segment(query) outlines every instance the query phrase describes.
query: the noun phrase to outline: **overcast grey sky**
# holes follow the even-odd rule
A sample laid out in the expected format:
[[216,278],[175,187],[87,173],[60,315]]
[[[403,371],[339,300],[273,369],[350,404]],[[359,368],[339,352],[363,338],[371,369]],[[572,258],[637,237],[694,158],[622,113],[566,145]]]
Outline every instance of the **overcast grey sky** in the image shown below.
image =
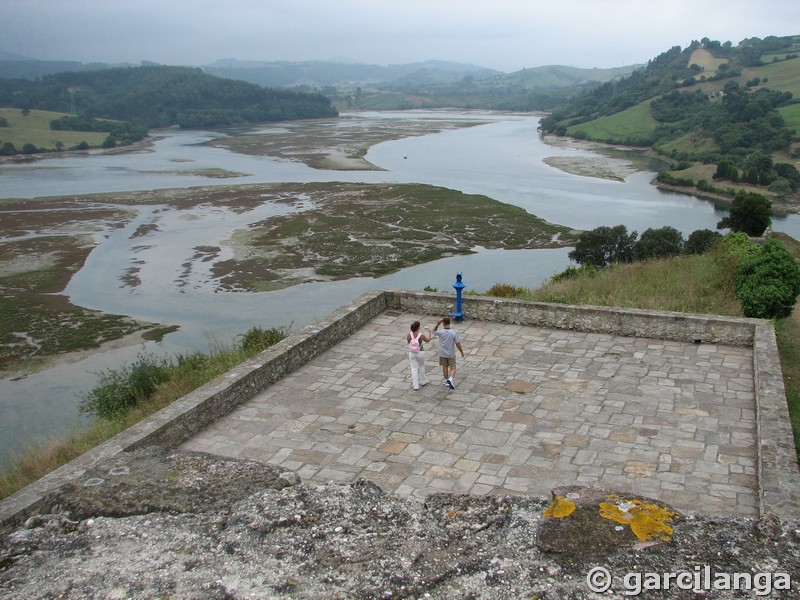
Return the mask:
[[179,65],[206,65],[224,57],[245,60],[325,60],[388,65],[433,59],[471,63],[508,72],[524,68],[555,64],[583,67],[613,67],[646,62],[674,45],[685,47],[694,39],[708,38],[736,43],[745,38],[800,34],[800,0],[281,0],[0,0],[0,50],[42,59],[137,63],[143,60]]

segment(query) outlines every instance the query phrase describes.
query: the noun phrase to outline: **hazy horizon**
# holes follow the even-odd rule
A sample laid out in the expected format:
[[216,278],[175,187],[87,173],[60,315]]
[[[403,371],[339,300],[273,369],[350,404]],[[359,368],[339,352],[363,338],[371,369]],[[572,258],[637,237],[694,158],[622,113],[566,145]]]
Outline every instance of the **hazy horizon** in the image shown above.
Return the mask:
[[171,65],[203,66],[227,59],[246,61],[323,61],[379,65],[397,65],[431,60],[464,63],[505,72],[549,65],[562,65],[583,68],[613,68],[645,63],[674,46],[684,47],[704,37],[735,44],[748,37],[800,35],[800,3],[793,0],[766,0],[759,3],[742,0],[669,0],[565,0],[545,3],[523,0],[405,0],[401,3],[383,0],[125,0],[4,0],[4,16],[0,23],[0,51],[45,60],[139,64],[142,60]]

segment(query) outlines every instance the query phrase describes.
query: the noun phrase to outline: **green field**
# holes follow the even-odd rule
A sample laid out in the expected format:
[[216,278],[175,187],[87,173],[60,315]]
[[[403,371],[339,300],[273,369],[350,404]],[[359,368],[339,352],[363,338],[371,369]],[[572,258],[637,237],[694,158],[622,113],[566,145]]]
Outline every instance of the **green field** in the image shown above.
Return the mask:
[[800,135],[800,104],[794,104],[786,107],[779,108],[778,111],[784,119],[787,125],[795,129],[796,135]]
[[35,110],[31,110],[28,115],[23,115],[21,109],[15,108],[0,108],[0,116],[8,121],[9,126],[0,128],[0,146],[10,141],[19,151],[28,143],[47,150],[56,150],[60,141],[64,149],[69,149],[84,141],[90,146],[96,147],[101,145],[109,134],[102,132],[54,131],[49,128],[50,121],[65,116],[65,113]]
[[795,99],[800,98],[800,57],[788,60],[783,60],[758,67],[743,69],[741,77],[736,80],[742,85],[747,81],[755,77],[768,80],[764,87],[793,93]]
[[680,153],[697,154],[708,152],[718,151],[718,147],[712,138],[704,137],[693,131],[662,144],[657,144],[657,151],[668,155],[671,151],[676,151]]
[[648,140],[658,123],[652,116],[650,109],[650,99],[618,113],[569,127],[566,131],[568,135],[573,136],[582,131],[592,140],[623,144],[630,140]]

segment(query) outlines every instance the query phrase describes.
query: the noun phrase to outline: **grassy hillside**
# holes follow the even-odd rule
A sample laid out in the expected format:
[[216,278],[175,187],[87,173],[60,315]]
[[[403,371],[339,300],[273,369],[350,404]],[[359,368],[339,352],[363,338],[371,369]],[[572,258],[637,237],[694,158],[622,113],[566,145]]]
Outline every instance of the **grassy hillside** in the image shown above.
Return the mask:
[[765,86],[774,89],[791,92],[796,99],[800,99],[800,57],[789,60],[782,60],[778,62],[768,63],[762,66],[746,68],[742,70],[741,76],[734,79],[743,86],[747,81],[755,77],[768,80]]
[[645,146],[657,124],[650,111],[649,100],[612,115],[576,125],[567,128],[567,134],[576,137],[587,137],[594,140],[602,140],[610,143],[625,144],[636,143],[643,140]]
[[787,125],[793,128],[800,133],[800,103],[789,106],[780,108],[778,111],[784,119]]
[[719,58],[715,56],[708,50],[704,48],[697,48],[691,55],[688,62],[689,65],[696,64],[702,68],[704,73],[708,75],[716,73],[720,65],[724,64],[729,61],[725,58]]
[[[651,116],[650,105],[654,98],[649,98],[631,107],[616,113],[566,128],[568,135],[575,135],[579,132],[585,132],[592,139],[613,143],[631,137],[650,140],[659,125],[658,121]],[[766,82],[752,89],[768,88],[792,93],[794,97],[800,100],[800,56],[799,58],[743,69],[740,76],[712,81],[706,81],[681,88],[681,92],[689,93],[699,89],[709,95],[723,90],[726,83],[734,81],[742,86],[756,78]],[[704,150],[714,147],[712,142],[707,139],[701,140],[702,133],[695,131],[688,133],[679,141],[665,145],[667,149],[677,148],[684,150],[696,149]],[[800,103],[777,109],[790,127],[795,127],[800,134]],[[727,63],[726,59],[713,58],[700,61],[711,68],[710,74],[715,74],[717,65]],[[703,50],[696,50],[690,60],[694,61],[699,53],[710,54]]]
[[[798,122],[797,103],[800,99],[800,36],[746,40],[736,47],[726,46],[704,39],[704,43],[696,42],[684,50],[675,47],[650,61],[647,66],[614,83],[607,83],[574,97],[569,104],[554,111],[541,122],[544,131],[572,135],[582,134],[594,140],[615,143],[632,136],[647,140],[661,152],[676,149],[701,149],[696,160],[720,160],[720,155],[744,156],[753,151],[787,147],[786,134],[764,113],[776,109],[792,127]],[[713,138],[721,145],[712,155],[701,153],[709,147],[700,137]],[[769,102],[767,109],[755,109],[762,102]],[[765,143],[764,135],[770,136],[776,143]],[[799,130],[794,135],[795,142],[800,141]],[[646,117],[651,109],[653,118]],[[678,141],[681,136],[691,136]]]
[[31,110],[29,114],[23,115],[21,109],[11,108],[0,108],[0,118],[5,118],[10,126],[0,128],[0,146],[8,142],[13,143],[16,148],[21,149],[25,144],[32,143],[38,148],[43,148],[49,150],[56,150],[59,142],[67,149],[76,146],[84,140],[90,146],[100,146],[107,136],[107,132],[56,131],[50,129],[49,125],[50,121],[61,117],[66,114],[49,111]]

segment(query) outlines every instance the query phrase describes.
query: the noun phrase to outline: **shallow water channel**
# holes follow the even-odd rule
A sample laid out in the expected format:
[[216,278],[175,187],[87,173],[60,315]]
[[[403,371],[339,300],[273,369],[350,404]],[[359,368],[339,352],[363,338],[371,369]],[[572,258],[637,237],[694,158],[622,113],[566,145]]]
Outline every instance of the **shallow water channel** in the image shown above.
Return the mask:
[[[226,344],[252,326],[300,328],[364,292],[387,288],[451,290],[457,272],[462,272],[468,290],[484,290],[499,282],[533,287],[568,265],[568,250],[479,250],[476,254],[443,259],[382,277],[297,285],[280,291],[253,293],[214,291],[210,267],[195,259],[188,273],[184,261],[199,246],[221,246],[234,230],[294,207],[268,204],[244,213],[216,206],[194,209],[190,215],[168,206],[139,206],[137,217],[125,227],[105,230],[96,235],[97,246],[65,291],[75,305],[181,327],[159,343],[148,343],[92,355],[72,364],[57,366],[16,381],[0,381],[0,465],[29,441],[60,434],[84,422],[78,410],[79,396],[95,384],[99,372],[133,361],[140,352],[172,355]],[[365,158],[384,171],[328,171],[313,169],[297,162],[240,154],[201,144],[224,133],[197,131],[165,131],[149,149],[131,153],[46,159],[32,165],[0,165],[0,198],[12,198],[275,182],[318,182],[322,181],[426,183],[483,195],[520,207],[551,222],[582,229],[621,224],[635,230],[672,225],[687,235],[696,229],[713,228],[724,213],[711,203],[691,196],[663,192],[650,185],[653,171],[639,171],[622,182],[567,174],[542,162],[547,156],[593,156],[589,151],[546,145],[537,134],[538,116],[492,114],[487,112],[427,112],[346,114],[342,119],[361,119],[365,127],[379,119],[472,119],[485,124],[381,143],[371,148]],[[180,172],[215,168],[249,174],[239,178],[216,180]],[[800,238],[800,217],[775,218],[774,228]],[[158,232],[145,246],[132,234],[141,224],[158,222]],[[138,286],[122,283],[133,256],[138,265]],[[259,130],[265,136],[282,129],[275,127]]]

